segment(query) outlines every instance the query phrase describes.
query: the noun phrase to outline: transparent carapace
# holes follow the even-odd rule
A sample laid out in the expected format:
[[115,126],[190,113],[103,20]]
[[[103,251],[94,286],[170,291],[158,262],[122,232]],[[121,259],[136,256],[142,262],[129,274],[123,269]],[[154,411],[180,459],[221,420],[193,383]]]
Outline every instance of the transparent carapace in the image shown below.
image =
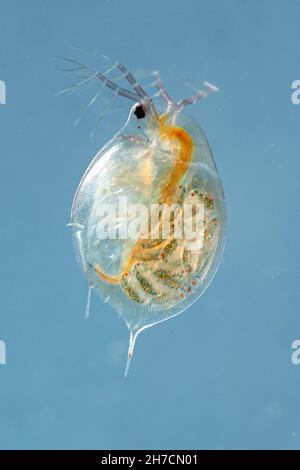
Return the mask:
[[[76,255],[90,288],[115,309],[124,320],[130,332],[130,342],[126,370],[127,374],[137,336],[144,329],[181,313],[200,297],[211,281],[219,265],[224,246],[226,221],[224,195],[219,175],[207,140],[199,125],[185,113],[185,107],[202,99],[218,89],[206,81],[202,90],[196,91],[191,97],[175,102],[164,88],[158,72],[154,72],[155,100],[123,65],[117,62],[105,74],[94,70],[88,78],[113,91],[115,97],[119,96],[133,102],[126,124],[96,155],[82,177],[74,198],[71,213],[71,222]],[[127,83],[127,87],[121,87],[107,75],[112,69],[118,70]],[[170,224],[166,230],[164,223],[168,218]]]

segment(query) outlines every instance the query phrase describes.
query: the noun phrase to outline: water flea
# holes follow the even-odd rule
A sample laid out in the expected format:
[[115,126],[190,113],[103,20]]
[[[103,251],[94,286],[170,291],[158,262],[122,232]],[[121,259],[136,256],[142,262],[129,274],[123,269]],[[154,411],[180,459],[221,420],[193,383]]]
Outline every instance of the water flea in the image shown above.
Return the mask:
[[[128,373],[137,337],[147,328],[180,314],[192,305],[205,292],[219,265],[223,251],[226,227],[226,214],[223,188],[207,139],[197,122],[185,113],[185,107],[198,102],[217,91],[216,87],[208,82],[203,82],[203,89],[186,98],[176,101],[169,95],[158,73],[154,72],[154,93],[147,92],[126,67],[118,62],[113,62],[106,72],[99,70],[96,74],[82,64],[80,70],[87,75],[88,80],[96,85],[100,95],[105,87],[114,99],[118,97],[132,104],[126,124],[120,122],[120,130],[104,147],[99,150],[81,179],[72,204],[71,225],[77,258],[90,287],[86,315],[89,316],[91,292],[95,292],[121,316],[129,331],[129,347],[125,375]],[[202,219],[199,224],[197,211],[185,209],[201,207]],[[112,79],[114,71],[121,75],[121,80],[116,82]],[[169,215],[169,230],[165,230],[165,213]],[[152,209],[157,206],[164,209],[157,214]],[[137,120],[142,120],[143,126],[137,126]],[[194,278],[201,279],[198,284]]]

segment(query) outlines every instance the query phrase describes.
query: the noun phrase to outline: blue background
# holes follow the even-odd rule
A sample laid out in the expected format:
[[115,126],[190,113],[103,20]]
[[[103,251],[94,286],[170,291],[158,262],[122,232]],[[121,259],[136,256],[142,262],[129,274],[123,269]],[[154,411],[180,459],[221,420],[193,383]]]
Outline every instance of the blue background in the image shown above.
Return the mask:
[[[299,252],[300,209],[299,202],[299,135],[300,107],[291,103],[291,83],[299,77],[300,2],[295,0],[204,0],[168,1],[66,0],[1,0],[0,5],[0,78],[7,84],[7,104],[0,106],[0,200],[1,220],[0,271],[1,281],[0,336],[7,344],[7,365],[0,365],[0,448],[61,448],[199,448],[203,449],[260,448],[300,448],[299,395],[300,367],[291,363],[291,342],[300,337]],[[123,373],[128,343],[127,329],[115,313],[97,297],[92,297],[91,320],[84,320],[87,286],[76,263],[67,222],[73,194],[81,176],[94,154],[123,123],[116,112],[111,119],[104,119],[94,140],[90,141],[91,122],[88,118],[75,128],[71,126],[86,101],[80,93],[68,97],[55,95],[66,83],[66,76],[56,71],[55,55],[74,56],[69,45],[100,52],[121,60],[131,69],[159,69],[170,92],[179,98],[189,95],[191,91],[175,86],[174,76],[208,80],[220,86],[221,92],[190,108],[188,112],[200,122],[210,141],[225,188],[228,211],[228,238],[223,262],[211,286],[193,307],[176,318],[145,331],[138,340],[133,364],[128,378],[124,380]]]

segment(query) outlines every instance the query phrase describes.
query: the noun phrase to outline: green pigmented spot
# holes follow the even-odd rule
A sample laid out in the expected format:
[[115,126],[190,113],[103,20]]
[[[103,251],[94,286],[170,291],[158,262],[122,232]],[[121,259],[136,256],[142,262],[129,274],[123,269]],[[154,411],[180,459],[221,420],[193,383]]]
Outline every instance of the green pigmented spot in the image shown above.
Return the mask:
[[214,201],[211,195],[210,195],[206,193],[200,193],[200,199],[203,204],[209,209],[213,209],[214,207]]
[[130,300],[134,301],[138,303],[144,303],[144,302],[137,293],[130,285],[127,278],[123,274],[121,281],[121,285],[124,291]]
[[155,270],[153,273],[163,284],[170,288],[176,289],[179,288],[179,284],[176,278],[177,276],[166,270]]
[[156,291],[148,280],[139,272],[137,268],[134,270],[136,277],[142,289],[148,294],[155,296],[157,295],[157,293]]
[[182,257],[183,264],[187,272],[191,272],[193,271],[192,260],[192,255],[190,250],[188,250],[185,248],[183,252]]
[[186,191],[187,192],[185,187],[184,187],[180,189],[182,190],[181,191],[179,196],[177,204],[178,203],[180,206],[183,203],[185,195],[186,195]]

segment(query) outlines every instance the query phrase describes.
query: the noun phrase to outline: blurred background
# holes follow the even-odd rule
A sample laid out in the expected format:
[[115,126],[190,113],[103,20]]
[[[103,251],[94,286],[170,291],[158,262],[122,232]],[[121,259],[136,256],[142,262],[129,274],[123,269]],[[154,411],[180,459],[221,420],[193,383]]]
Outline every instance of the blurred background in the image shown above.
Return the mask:
[[[296,0],[168,0],[164,1],[118,0],[0,0],[0,80],[6,81],[6,105],[0,105],[0,209],[1,213],[0,250],[1,299],[0,304],[0,340],[6,341],[7,365],[0,365],[0,449],[118,449],[201,449],[300,448],[299,391],[300,367],[291,363],[292,341],[300,339],[299,246],[300,213],[299,196],[299,136],[300,106],[291,102],[291,83],[299,78],[300,3]],[[227,245],[220,268],[208,290],[191,308],[176,318],[145,331],[138,339],[131,371],[127,379],[123,378],[128,342],[127,327],[112,309],[93,295],[89,322],[84,319],[87,285],[76,263],[68,223],[73,194],[85,169],[96,152],[124,124],[123,114],[117,112],[104,117],[92,141],[90,136],[97,113],[101,113],[101,102],[74,128],[72,124],[88,101],[85,92],[60,97],[55,94],[74,80],[57,70],[56,56],[73,57],[73,47],[106,54],[125,63],[131,71],[159,69],[170,93],[179,99],[190,95],[184,80],[207,80],[219,86],[221,91],[187,110],[202,126],[210,142],[225,189],[228,213]],[[125,108],[125,117],[131,103],[117,101]]]

